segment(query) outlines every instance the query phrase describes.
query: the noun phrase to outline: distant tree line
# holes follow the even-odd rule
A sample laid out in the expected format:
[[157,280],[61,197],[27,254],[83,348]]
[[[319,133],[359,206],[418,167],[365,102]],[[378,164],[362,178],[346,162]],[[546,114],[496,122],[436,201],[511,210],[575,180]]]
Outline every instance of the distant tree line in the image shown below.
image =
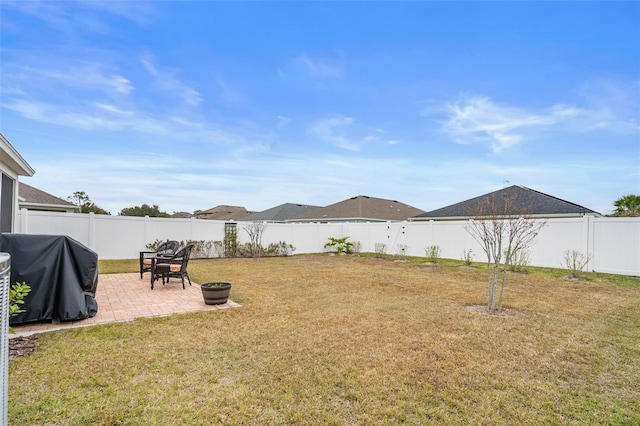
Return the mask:
[[[75,191],[72,195],[67,197],[68,200],[81,208],[80,213],[89,213],[111,215],[111,213],[95,204],[84,191]],[[141,206],[137,206],[124,208],[117,214],[121,216],[135,216],[142,217],[146,216],[153,217],[167,217],[171,216],[167,212],[160,210],[159,206],[155,204],[151,206],[147,204],[142,204]]]
[[99,214],[110,215],[111,213],[100,207],[96,205],[84,191],[76,191],[70,196],[66,199],[70,201],[81,208],[81,213],[92,213]]
[[153,217],[169,217],[170,215],[166,212],[160,210],[158,205],[154,205],[150,206],[147,204],[143,204],[140,206],[128,207],[121,210],[117,215],[124,216],[135,216],[142,217],[146,216]]

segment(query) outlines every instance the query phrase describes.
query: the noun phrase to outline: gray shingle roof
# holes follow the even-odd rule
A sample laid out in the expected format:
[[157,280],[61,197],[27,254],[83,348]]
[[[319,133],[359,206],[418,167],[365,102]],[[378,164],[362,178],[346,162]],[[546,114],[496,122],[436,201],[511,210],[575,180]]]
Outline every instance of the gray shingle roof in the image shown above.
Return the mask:
[[21,204],[44,206],[59,206],[67,209],[71,208],[75,208],[79,210],[78,206],[67,200],[58,197],[36,188],[24,183],[25,182],[19,181],[19,199]]
[[[508,214],[524,214],[536,216],[581,216],[587,214],[600,215],[596,212],[580,205],[522,186],[514,185],[509,187],[438,209],[415,216],[413,219],[425,219],[464,218],[476,215],[489,202],[494,203],[496,211]],[[511,198],[511,211],[505,213],[505,200]]]
[[286,203],[257,213],[253,213],[243,218],[239,219],[241,221],[264,221],[283,222],[306,212],[319,208],[319,206],[314,206],[290,203]]
[[360,195],[334,204],[307,212],[290,219],[290,221],[335,221],[339,220],[344,221],[401,221],[417,215],[424,212],[424,211],[397,201],[378,198]]
[[175,212],[169,216],[172,218],[191,218],[195,216],[191,213],[187,212]]
[[216,206],[207,210],[196,213],[196,217],[200,219],[221,220],[237,220],[246,216],[252,213],[252,212],[247,211],[245,207],[237,206],[221,205]]

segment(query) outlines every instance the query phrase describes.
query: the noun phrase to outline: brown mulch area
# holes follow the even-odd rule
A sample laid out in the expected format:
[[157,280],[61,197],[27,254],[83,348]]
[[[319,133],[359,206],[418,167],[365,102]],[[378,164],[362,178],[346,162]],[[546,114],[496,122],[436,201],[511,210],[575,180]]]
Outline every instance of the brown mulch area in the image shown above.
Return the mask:
[[9,339],[9,360],[14,359],[21,356],[25,356],[29,355],[34,352],[38,344],[36,334],[28,336],[22,337],[15,337]]

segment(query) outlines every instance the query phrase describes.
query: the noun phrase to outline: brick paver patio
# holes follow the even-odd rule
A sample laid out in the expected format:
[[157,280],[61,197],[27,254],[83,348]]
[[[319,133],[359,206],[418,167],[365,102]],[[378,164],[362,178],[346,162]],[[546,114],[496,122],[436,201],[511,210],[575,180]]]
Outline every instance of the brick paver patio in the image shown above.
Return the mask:
[[96,316],[85,320],[55,323],[46,322],[17,325],[13,327],[16,333],[10,337],[22,336],[54,330],[95,325],[116,322],[131,321],[137,318],[172,315],[170,314],[223,309],[241,306],[230,300],[224,305],[206,305],[203,300],[200,286],[194,283],[190,287],[187,282],[183,291],[180,279],[172,278],[170,283],[163,286],[158,280],[151,291],[148,272],[142,280],[137,272],[132,274],[113,274],[99,275],[96,297],[98,305],[98,312]]

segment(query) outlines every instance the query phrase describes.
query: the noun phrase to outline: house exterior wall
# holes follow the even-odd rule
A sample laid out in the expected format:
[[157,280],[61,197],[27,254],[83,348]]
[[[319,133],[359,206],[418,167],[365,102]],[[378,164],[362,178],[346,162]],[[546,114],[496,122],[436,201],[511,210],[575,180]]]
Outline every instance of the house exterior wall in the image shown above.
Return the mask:
[[[9,179],[12,181],[11,188],[12,195],[10,209],[2,205],[3,201],[0,201],[0,212],[8,214],[4,212],[10,212],[11,216],[11,231],[15,230],[16,226],[16,215],[18,203],[18,178],[20,175],[25,176],[32,176],[35,172],[31,167],[20,155],[4,136],[0,132],[0,176],[4,174]],[[0,184],[0,200],[6,200],[6,197],[2,197],[2,189]]]
[[[171,239],[181,241],[194,240],[223,241],[225,221],[190,219],[135,217],[29,211],[22,209],[14,232],[34,234],[56,234],[67,235],[81,242],[97,252],[102,259],[118,259],[137,258],[139,251],[146,249],[146,245],[157,240]],[[410,256],[425,256],[425,249],[433,244],[439,246],[442,258],[461,259],[464,250],[472,249],[475,262],[487,261],[481,246],[467,231],[468,221],[422,221],[417,222],[355,223],[267,223],[263,234],[262,245],[283,241],[294,246],[296,254],[325,252],[324,245],[330,237],[350,236],[350,241],[359,241],[363,252],[375,252],[376,243],[385,243],[388,254],[398,254],[401,246],[406,246],[406,254]],[[564,251],[577,250],[592,257],[586,269],[601,272],[640,276],[640,218],[603,218],[586,216],[579,218],[548,218],[530,250],[531,265],[557,268],[562,267]],[[252,224],[239,222],[237,236],[242,244],[250,239],[244,228]]]

